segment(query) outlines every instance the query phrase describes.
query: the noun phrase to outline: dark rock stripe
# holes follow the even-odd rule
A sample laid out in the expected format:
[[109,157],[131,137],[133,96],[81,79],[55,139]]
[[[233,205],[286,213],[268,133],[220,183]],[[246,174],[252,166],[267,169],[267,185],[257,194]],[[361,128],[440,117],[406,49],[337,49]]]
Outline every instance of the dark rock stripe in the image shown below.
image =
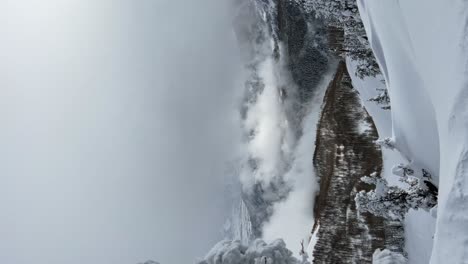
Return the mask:
[[[377,131],[371,118],[361,104],[357,91],[353,89],[345,63],[341,61],[325,95],[323,108],[318,127],[314,164],[320,180],[320,190],[316,198],[314,209],[315,220],[314,231],[318,228],[317,235],[318,239],[313,254],[315,263],[370,263],[373,252],[378,248],[388,248],[394,251],[402,252],[404,243],[403,232],[403,225],[398,222],[390,221],[366,213],[362,214],[357,212],[354,200],[356,193],[362,190],[368,190],[372,187],[362,182],[360,178],[375,172],[380,175],[382,168],[382,157],[381,150],[374,142],[378,137]],[[363,134],[359,127],[361,122],[366,122],[369,128]]]

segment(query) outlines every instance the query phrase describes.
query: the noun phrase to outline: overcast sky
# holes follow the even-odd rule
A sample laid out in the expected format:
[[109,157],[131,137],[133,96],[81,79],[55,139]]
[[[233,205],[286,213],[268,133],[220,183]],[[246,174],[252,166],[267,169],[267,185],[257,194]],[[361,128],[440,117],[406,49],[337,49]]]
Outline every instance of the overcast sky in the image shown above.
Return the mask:
[[228,10],[221,0],[126,0],[0,0],[0,263],[19,264],[130,264],[152,259],[168,264],[192,263],[196,256],[203,256],[220,237],[220,230],[227,209],[223,207],[223,163],[236,149],[235,103],[238,68],[236,44],[231,31]]

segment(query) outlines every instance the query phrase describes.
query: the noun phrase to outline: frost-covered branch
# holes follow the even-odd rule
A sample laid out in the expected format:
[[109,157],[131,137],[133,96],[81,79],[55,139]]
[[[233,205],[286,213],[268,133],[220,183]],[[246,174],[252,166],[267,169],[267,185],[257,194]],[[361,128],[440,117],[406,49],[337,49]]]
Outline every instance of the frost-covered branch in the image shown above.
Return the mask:
[[381,91],[382,92],[378,95],[374,97],[369,99],[369,101],[375,102],[376,104],[380,105],[382,109],[387,110],[391,109],[390,108],[390,98],[387,89],[380,89]]
[[383,147],[391,150],[395,150],[396,148],[395,139],[393,138],[388,138],[388,137],[386,138],[377,140],[376,143],[377,144]]
[[419,179],[411,177],[403,178],[401,179],[410,186],[407,190],[396,186],[388,186],[386,179],[374,177],[363,177],[362,181],[376,186],[376,189],[368,192],[362,191],[357,194],[355,198],[357,209],[361,212],[368,212],[388,219],[399,220],[403,220],[405,216],[410,209],[422,209],[428,211],[437,204],[437,197],[430,189],[421,187],[418,183]]
[[406,164],[400,163],[392,168],[392,173],[397,176],[399,176],[403,178],[407,178],[409,176],[414,176],[415,172],[415,171],[411,166],[411,164]]

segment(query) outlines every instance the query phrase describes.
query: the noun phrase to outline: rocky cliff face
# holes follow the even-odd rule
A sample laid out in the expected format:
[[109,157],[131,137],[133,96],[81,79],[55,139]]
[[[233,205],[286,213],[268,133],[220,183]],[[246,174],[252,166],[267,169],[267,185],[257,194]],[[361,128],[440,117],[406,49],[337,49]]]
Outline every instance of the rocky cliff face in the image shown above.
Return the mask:
[[403,252],[403,224],[396,221],[391,221],[365,213],[359,213],[356,209],[354,198],[357,192],[364,190],[368,191],[370,186],[364,183],[359,179],[364,175],[369,175],[373,173],[380,175],[382,168],[382,156],[380,147],[374,143],[378,138],[378,134],[371,118],[361,104],[358,93],[354,90],[344,62],[341,62],[333,79],[328,88],[323,107],[322,114],[318,127],[314,164],[320,179],[320,191],[317,196],[314,209],[314,216],[316,220],[314,226],[317,238],[317,242],[314,249],[314,263],[372,263],[372,253],[379,248],[387,248],[397,252]]

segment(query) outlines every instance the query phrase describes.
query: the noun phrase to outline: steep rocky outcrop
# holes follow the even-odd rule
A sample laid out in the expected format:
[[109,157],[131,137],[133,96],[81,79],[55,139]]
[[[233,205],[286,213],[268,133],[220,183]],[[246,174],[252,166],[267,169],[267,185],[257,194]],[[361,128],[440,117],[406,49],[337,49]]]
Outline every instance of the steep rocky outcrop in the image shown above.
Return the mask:
[[403,225],[399,222],[386,220],[367,213],[359,213],[356,209],[354,198],[357,192],[364,190],[368,191],[370,187],[359,179],[374,172],[380,175],[382,168],[382,155],[380,147],[374,143],[378,136],[376,129],[371,118],[361,104],[358,93],[353,88],[344,62],[341,62],[333,79],[329,86],[325,98],[321,117],[318,127],[314,164],[320,180],[320,191],[317,196],[314,209],[315,222],[314,229],[318,239],[314,249],[314,263],[371,263],[373,252],[379,248],[387,248],[397,252],[403,252]]

